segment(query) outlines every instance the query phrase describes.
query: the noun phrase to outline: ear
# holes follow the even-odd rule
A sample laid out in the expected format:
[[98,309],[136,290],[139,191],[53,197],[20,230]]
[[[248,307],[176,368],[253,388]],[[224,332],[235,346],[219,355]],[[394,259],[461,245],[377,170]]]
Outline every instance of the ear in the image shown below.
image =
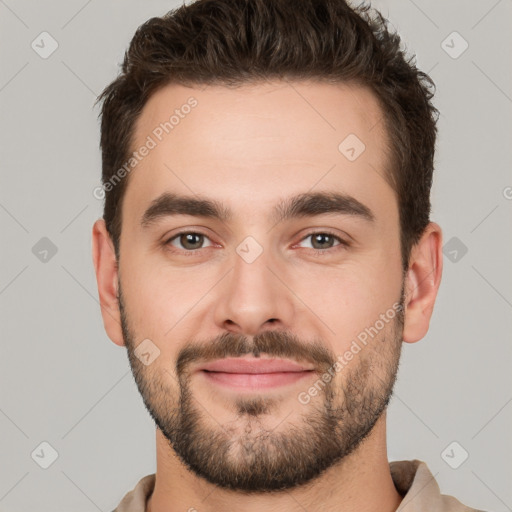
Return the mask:
[[403,341],[410,343],[417,342],[425,336],[429,328],[429,324],[438,290],[441,280],[443,263],[442,250],[442,230],[438,224],[430,222],[418,242],[412,249],[406,280],[406,287],[404,303],[405,313],[403,336]]
[[113,244],[106,228],[104,219],[99,219],[93,224],[92,239],[92,252],[98,289],[101,310],[104,326],[108,336],[114,343],[120,346],[125,346],[122,333],[120,315],[119,305],[117,296],[118,292],[118,267]]

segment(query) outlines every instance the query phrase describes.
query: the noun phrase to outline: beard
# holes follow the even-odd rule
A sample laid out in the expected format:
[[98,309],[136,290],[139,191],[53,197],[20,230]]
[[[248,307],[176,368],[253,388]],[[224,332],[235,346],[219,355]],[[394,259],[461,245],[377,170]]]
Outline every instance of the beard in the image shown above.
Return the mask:
[[328,382],[323,381],[317,396],[313,397],[294,418],[270,428],[265,423],[282,400],[265,394],[239,395],[233,402],[237,421],[220,424],[212,417],[191,388],[190,364],[228,357],[238,357],[248,354],[258,357],[262,353],[272,357],[281,357],[313,363],[319,378],[335,365],[337,358],[320,340],[305,342],[285,331],[268,330],[249,339],[242,335],[227,333],[203,343],[185,343],[177,356],[174,375],[155,362],[146,367],[135,354],[137,336],[131,327],[122,295],[120,283],[118,283],[122,329],[132,373],[147,410],[175,453],[188,469],[216,486],[248,494],[287,490],[311,482],[332,466],[341,464],[369,435],[390,401],[399,366],[404,320],[404,285],[395,317],[336,375]]

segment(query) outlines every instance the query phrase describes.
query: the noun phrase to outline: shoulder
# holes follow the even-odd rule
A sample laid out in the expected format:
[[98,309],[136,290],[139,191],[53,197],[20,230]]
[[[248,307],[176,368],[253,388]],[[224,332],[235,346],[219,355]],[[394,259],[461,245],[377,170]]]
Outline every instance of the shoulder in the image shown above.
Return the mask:
[[145,512],[147,501],[153,491],[155,483],[155,474],[150,474],[140,479],[134,488],[126,494],[113,512]]
[[425,462],[417,459],[390,462],[390,470],[393,481],[397,490],[403,497],[402,501],[396,512],[423,512],[435,510],[438,512],[485,512],[480,510],[467,506],[452,496],[441,494],[437,481]]

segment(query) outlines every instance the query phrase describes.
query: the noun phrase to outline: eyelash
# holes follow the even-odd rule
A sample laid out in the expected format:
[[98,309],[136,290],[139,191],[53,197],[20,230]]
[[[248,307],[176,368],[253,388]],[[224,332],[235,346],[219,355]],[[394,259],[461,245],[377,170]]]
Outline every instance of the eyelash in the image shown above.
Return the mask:
[[[324,249],[320,249],[308,248],[309,250],[314,252],[314,254],[325,253],[328,251],[334,251],[351,246],[349,243],[334,233],[328,230],[322,230],[320,231],[314,231],[309,233],[302,238],[299,243],[310,237],[320,234],[327,235],[333,238],[339,242],[339,244],[330,248]],[[183,235],[190,234],[201,235],[209,239],[207,235],[199,231],[181,231],[163,243],[165,247],[172,247],[171,252],[184,252],[188,255],[196,253],[204,248],[189,250],[182,249],[184,250],[177,249],[170,245],[169,243]]]

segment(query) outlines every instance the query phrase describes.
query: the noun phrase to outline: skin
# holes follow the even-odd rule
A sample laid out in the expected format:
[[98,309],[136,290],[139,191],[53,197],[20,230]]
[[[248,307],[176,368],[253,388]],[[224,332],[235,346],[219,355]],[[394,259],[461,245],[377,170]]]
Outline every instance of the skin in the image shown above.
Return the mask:
[[[123,206],[119,263],[102,218],[93,226],[93,254],[104,326],[112,342],[126,347],[139,388],[154,411],[177,413],[184,382],[176,372],[176,362],[187,346],[196,346],[199,355],[207,355],[206,348],[227,333],[226,347],[235,352],[235,339],[242,336],[250,345],[272,333],[278,335],[269,349],[278,351],[279,333],[288,333],[306,348],[304,361],[315,364],[315,372],[293,384],[244,394],[214,385],[195,371],[201,359],[192,359],[181,376],[188,376],[189,406],[197,412],[197,430],[212,440],[203,447],[214,452],[223,433],[234,442],[224,462],[245,464],[248,460],[246,445],[265,454],[269,441],[257,437],[258,432],[293,439],[292,427],[315,438],[303,419],[319,418],[330,392],[334,411],[341,412],[348,404],[356,408],[345,422],[338,418],[341,434],[352,418],[371,418],[372,408],[363,401],[373,389],[382,403],[394,383],[402,342],[413,343],[426,336],[442,274],[442,231],[436,223],[430,223],[413,250],[405,279],[401,267],[398,208],[395,193],[384,178],[387,162],[387,141],[380,108],[372,92],[359,86],[275,82],[230,89],[218,86],[201,89],[169,84],[150,98],[136,124],[134,148],[140,147],[155,128],[193,95],[199,103],[137,166],[130,175]],[[155,488],[147,507],[153,512],[196,509],[201,512],[221,510],[278,511],[394,511],[402,501],[391,480],[386,445],[386,409],[373,419],[371,431],[344,456],[309,481],[280,491],[249,493],[215,484],[186,466],[160,428],[156,429],[157,467]],[[373,224],[355,215],[331,214],[291,219],[275,224],[268,216],[273,207],[290,196],[309,191],[347,192],[374,212]],[[403,324],[390,322],[334,377],[327,389],[304,405],[296,397],[311,387],[325,368],[313,358],[312,346],[316,340],[332,358],[345,354],[354,339],[400,300],[402,286],[405,292]],[[230,221],[180,215],[163,217],[143,230],[140,217],[155,198],[165,191],[185,195],[198,195],[221,201],[234,212]],[[342,140],[353,132],[367,147],[355,161],[350,161],[337,149]],[[186,239],[165,243],[183,229],[207,235],[196,255],[186,254]],[[148,338],[161,352],[148,367],[134,357],[135,345]],[[249,235],[264,249],[257,259],[248,264],[235,249]],[[330,239],[315,245],[311,233],[326,230],[352,243],[347,248]],[[259,404],[251,413],[242,414],[240,406]],[[304,457],[313,446],[304,443]],[[122,311],[117,297],[122,287]]]

